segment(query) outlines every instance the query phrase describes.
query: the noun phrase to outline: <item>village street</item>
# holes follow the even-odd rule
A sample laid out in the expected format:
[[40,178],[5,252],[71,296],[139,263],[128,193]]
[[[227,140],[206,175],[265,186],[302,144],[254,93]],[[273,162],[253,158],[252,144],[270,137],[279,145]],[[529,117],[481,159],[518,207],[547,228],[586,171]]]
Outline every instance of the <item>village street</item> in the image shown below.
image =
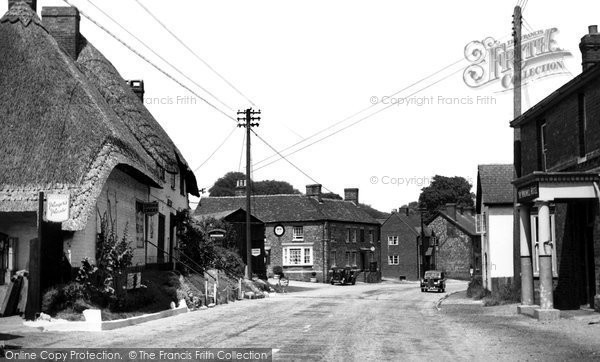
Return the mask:
[[[444,294],[432,293],[421,293],[416,283],[388,282],[380,284],[358,284],[354,286],[335,286],[293,282],[291,293],[274,295],[267,299],[238,302],[203,311],[198,311],[122,329],[97,333],[42,333],[22,327],[10,333],[6,345],[29,347],[163,347],[274,348],[274,360],[349,360],[372,361],[405,359],[414,360],[452,359],[467,360],[541,360],[594,359],[600,356],[600,349],[597,344],[589,343],[600,334],[600,325],[582,326],[582,321],[562,320],[553,324],[543,324],[529,318],[515,315],[514,306],[486,308],[454,295],[442,302],[440,310],[436,306]],[[466,282],[449,281],[447,288],[449,293],[466,289]],[[575,333],[570,329],[574,324],[581,327]],[[2,328],[0,334],[7,338],[7,328]],[[547,350],[548,341],[552,341],[552,351]]]

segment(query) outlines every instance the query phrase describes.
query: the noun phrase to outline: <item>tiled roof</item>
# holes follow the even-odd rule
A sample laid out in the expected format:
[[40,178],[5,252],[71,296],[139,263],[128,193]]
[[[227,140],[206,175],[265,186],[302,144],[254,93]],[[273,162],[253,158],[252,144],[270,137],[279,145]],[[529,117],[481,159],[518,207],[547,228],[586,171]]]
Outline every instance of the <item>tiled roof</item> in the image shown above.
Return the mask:
[[456,213],[456,217],[455,219],[451,217],[444,211],[438,211],[438,215],[442,216],[454,224],[459,227],[465,232],[471,236],[477,236],[476,229],[476,224],[475,217],[469,214],[462,214],[458,212]]
[[[301,195],[261,195],[252,197],[252,214],[266,223],[279,222],[320,221],[326,220],[333,221],[378,224],[377,220],[351,202],[340,200],[324,199],[320,202],[314,198]],[[235,196],[233,197],[212,197],[202,198],[194,213],[195,216],[217,213],[222,211],[240,208],[245,209],[245,196]]]
[[512,183],[514,169],[512,164],[494,164],[490,165],[478,165],[477,205],[479,205],[482,200],[484,204],[509,204],[513,203],[513,187]]

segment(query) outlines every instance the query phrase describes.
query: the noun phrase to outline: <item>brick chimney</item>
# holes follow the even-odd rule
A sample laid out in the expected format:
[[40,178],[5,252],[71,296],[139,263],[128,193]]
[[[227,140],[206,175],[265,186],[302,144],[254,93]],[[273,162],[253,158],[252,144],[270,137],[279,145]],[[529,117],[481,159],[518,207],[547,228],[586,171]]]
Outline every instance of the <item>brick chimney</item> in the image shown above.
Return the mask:
[[33,11],[37,11],[37,0],[8,0],[8,9],[12,8],[11,7],[17,3],[22,2],[23,2],[30,6],[33,10]]
[[245,196],[246,194],[246,180],[242,179],[241,179],[237,181],[237,184],[235,190],[235,196]]
[[456,220],[457,204],[455,203],[447,203],[445,206],[445,210],[446,214],[454,220]]
[[66,52],[72,59],[76,60],[78,55],[79,47],[79,41],[80,15],[78,9],[74,7],[42,7],[42,22],[47,31],[55,38],[62,50]]
[[600,62],[600,33],[598,33],[598,25],[590,25],[588,29],[589,29],[589,33],[582,37],[579,47],[581,51],[582,55],[582,66],[584,72],[588,70]]
[[353,202],[357,206],[359,202],[359,189],[357,188],[347,188],[345,189],[344,190],[344,200]]
[[318,201],[322,201],[322,185],[320,184],[314,184],[310,185],[306,185],[306,194],[307,196],[316,198]]
[[399,213],[404,215],[409,216],[409,211],[410,211],[409,207],[400,207],[399,209]]
[[127,83],[142,102],[144,101],[145,88],[144,87],[144,81],[142,80],[128,80]]

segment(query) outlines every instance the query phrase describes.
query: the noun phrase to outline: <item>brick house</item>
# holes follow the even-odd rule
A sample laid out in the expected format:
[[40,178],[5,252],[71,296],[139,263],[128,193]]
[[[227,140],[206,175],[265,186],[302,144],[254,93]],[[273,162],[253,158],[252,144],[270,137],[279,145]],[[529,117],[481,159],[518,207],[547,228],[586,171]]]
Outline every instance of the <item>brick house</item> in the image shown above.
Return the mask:
[[[267,267],[268,274],[272,274],[272,266],[282,266],[286,275],[291,279],[308,281],[314,271],[319,282],[327,282],[330,268],[336,266],[348,266],[367,271],[371,262],[376,262],[378,271],[364,273],[373,280],[379,280],[380,254],[380,245],[379,240],[380,224],[360,207],[358,201],[359,189],[345,189],[345,199],[340,201],[321,197],[321,185],[308,185],[306,189],[306,195],[295,194],[289,195],[269,195],[253,196],[253,214],[265,223],[265,246],[267,257],[270,263]],[[236,208],[245,208],[245,196],[202,198],[194,215],[198,215]]]
[[600,159],[600,68],[600,35],[596,26],[589,26],[589,33],[581,38],[581,44],[583,72],[510,123],[518,135],[515,164],[517,178],[514,182],[518,195],[519,217],[516,227],[519,232],[522,310],[532,309],[538,318],[558,318],[558,309],[577,309],[581,306],[592,307],[600,312],[600,220],[598,211]]
[[[144,85],[142,81],[126,82],[109,61],[79,32],[79,11],[73,7],[43,7],[41,20],[36,14],[36,0],[20,1],[9,0],[9,10],[0,20],[0,140],[0,236],[1,250],[0,284],[4,284],[15,271],[29,268],[31,241],[37,238],[41,228],[41,285],[43,289],[64,279],[60,267],[78,267],[82,258],[96,259],[96,241],[102,218],[109,218],[119,237],[127,232],[134,250],[134,264],[140,265],[168,263],[176,242],[175,217],[178,211],[188,208],[188,194],[199,195],[195,177],[173,142],[143,104]],[[39,192],[49,196],[68,197],[68,217],[62,222],[43,221],[38,229]]]
[[419,280],[425,269],[429,269],[432,262],[432,249],[429,244],[431,233],[430,228],[425,228],[422,243],[421,238],[421,218],[420,214],[416,214],[408,208],[401,208],[393,211],[391,215],[385,220],[381,227],[381,236],[382,244],[381,248],[382,260],[382,277],[404,280]]
[[513,197],[513,187],[512,183],[514,168],[512,164],[496,164],[492,165],[478,165],[476,207],[478,227],[481,237],[482,269],[482,275],[483,287],[495,294],[503,287],[513,285],[514,272],[513,267]]
[[426,223],[433,233],[434,237],[435,268],[445,272],[448,278],[464,280],[470,280],[471,276],[471,268],[474,276],[481,274],[481,244],[480,237],[476,232],[475,217],[472,209],[463,209],[457,210],[456,204],[447,204],[443,210],[437,211],[431,220]]

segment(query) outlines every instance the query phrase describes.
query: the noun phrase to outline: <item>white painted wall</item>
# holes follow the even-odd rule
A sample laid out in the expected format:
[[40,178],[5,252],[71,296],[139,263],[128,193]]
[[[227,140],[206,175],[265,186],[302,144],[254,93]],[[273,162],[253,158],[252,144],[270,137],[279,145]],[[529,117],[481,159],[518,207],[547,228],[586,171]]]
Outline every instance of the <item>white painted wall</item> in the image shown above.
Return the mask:
[[487,241],[488,245],[488,257],[490,276],[491,278],[504,277],[513,277],[513,211],[511,206],[491,206],[487,208],[489,216],[488,219]]

